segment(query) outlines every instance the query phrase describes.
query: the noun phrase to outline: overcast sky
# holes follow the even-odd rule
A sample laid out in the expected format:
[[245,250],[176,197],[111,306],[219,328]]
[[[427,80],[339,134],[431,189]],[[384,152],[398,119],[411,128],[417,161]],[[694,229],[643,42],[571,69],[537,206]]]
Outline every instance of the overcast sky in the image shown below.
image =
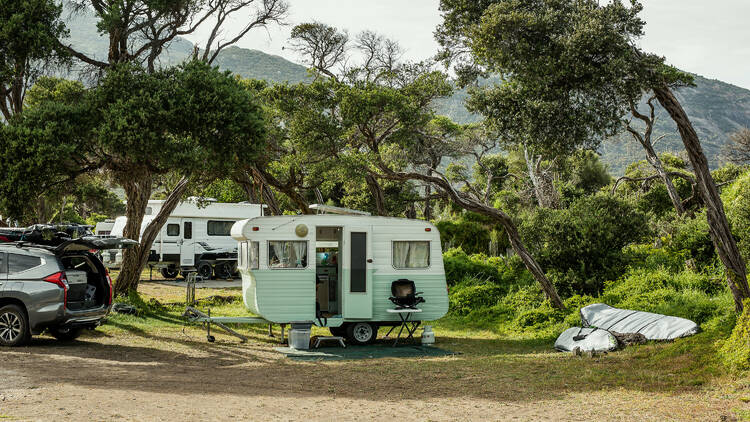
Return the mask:
[[[643,17],[647,23],[646,34],[640,43],[644,50],[664,55],[670,63],[684,70],[727,82],[750,89],[750,0],[642,0],[644,5]],[[353,35],[365,29],[370,29],[398,41],[406,50],[405,59],[419,60],[429,57],[435,53],[438,47],[433,37],[433,31],[441,20],[438,8],[439,0],[289,0],[291,6],[288,21],[291,25],[283,28],[275,27],[254,32],[239,43],[240,47],[250,48],[281,56],[295,62],[300,62],[299,57],[289,49],[288,39],[292,25],[315,20],[346,30]],[[196,42],[207,34],[197,34],[190,39]]]

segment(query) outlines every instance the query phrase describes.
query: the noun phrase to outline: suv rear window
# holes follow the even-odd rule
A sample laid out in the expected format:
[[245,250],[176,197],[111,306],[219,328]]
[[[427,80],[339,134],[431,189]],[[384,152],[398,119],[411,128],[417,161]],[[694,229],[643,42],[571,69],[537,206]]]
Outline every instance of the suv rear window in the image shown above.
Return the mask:
[[8,254],[8,273],[12,274],[28,270],[35,267],[41,265],[41,258],[33,256],[13,254]]

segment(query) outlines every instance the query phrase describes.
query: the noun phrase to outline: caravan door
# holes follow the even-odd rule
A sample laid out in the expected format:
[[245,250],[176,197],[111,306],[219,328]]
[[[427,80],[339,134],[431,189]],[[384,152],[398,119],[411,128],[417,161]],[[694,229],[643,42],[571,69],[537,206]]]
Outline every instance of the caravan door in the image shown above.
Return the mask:
[[183,235],[180,241],[180,267],[191,267],[196,265],[195,260],[195,242],[193,239],[193,226],[194,221],[191,219],[181,219],[182,227],[182,231]]
[[344,235],[344,248],[345,261],[343,303],[344,309],[343,316],[347,319],[368,319],[372,317],[372,255],[370,227],[346,227]]

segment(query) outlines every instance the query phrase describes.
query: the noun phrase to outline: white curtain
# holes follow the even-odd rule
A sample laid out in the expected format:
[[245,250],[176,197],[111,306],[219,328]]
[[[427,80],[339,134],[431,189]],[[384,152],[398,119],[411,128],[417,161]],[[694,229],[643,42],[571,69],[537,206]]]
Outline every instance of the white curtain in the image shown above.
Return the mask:
[[404,242],[395,241],[393,244],[393,266],[396,268],[407,268],[407,261],[409,253],[409,242]]
[[270,241],[269,244],[271,249],[271,253],[269,257],[269,266],[273,268],[302,268],[306,266],[306,254],[307,246],[306,242],[292,241]]
[[306,258],[307,242],[289,242],[293,245],[296,261],[295,263],[297,268],[301,268],[305,267],[306,263]]
[[409,242],[410,244],[408,257],[407,264],[408,268],[425,268],[429,266],[429,242],[423,242]]

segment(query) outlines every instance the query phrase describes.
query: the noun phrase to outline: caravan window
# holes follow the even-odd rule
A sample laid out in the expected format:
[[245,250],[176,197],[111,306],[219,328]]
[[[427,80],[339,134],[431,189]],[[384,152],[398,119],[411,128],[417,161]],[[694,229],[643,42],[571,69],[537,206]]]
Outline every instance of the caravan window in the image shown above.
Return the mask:
[[243,269],[259,269],[259,242],[241,242],[238,257],[238,266]]
[[307,241],[269,241],[268,266],[273,269],[303,268],[307,267]]
[[180,232],[180,228],[179,224],[168,224],[167,227],[167,235],[170,236],[179,236]]
[[209,220],[207,223],[207,232],[209,236],[230,236],[231,229],[235,222],[233,221],[221,221]]
[[393,252],[392,257],[393,263],[393,267],[397,269],[408,269],[427,268],[430,264],[430,241],[393,241]]
[[247,267],[248,255],[248,242],[242,242],[239,244],[238,259],[238,267],[242,269],[246,269]]
[[259,269],[259,242],[250,242],[249,257],[249,261],[250,269]]

